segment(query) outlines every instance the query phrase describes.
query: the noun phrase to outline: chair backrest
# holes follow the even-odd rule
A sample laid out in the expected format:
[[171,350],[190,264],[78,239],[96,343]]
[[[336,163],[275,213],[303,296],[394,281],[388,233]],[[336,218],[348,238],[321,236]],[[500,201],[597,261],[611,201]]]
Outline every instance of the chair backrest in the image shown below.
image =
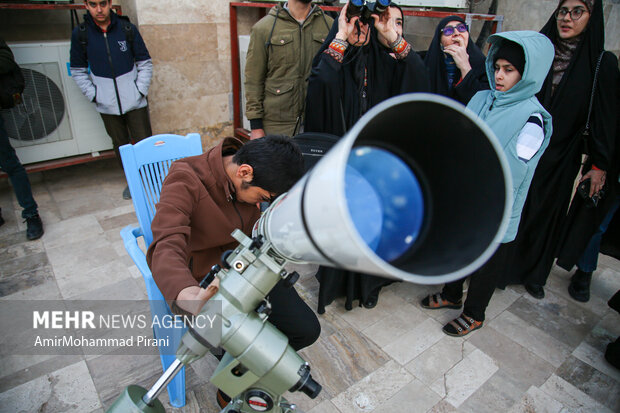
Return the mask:
[[120,154],[135,210],[144,238],[147,248],[152,241],[151,222],[156,212],[155,206],[159,200],[163,182],[173,161],[182,158],[202,154],[202,147],[199,133],[191,133],[186,136],[167,134],[154,135],[139,142],[134,145],[124,145],[119,148]]

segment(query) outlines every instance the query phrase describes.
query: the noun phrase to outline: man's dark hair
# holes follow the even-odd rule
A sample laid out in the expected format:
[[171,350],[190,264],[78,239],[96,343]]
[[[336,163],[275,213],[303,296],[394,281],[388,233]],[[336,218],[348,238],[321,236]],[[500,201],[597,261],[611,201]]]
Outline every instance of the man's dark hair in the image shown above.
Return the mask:
[[238,165],[247,164],[253,167],[253,179],[250,185],[259,187],[279,195],[289,190],[304,174],[304,161],[299,147],[289,137],[282,135],[268,135],[264,137],[249,141],[238,150],[233,157],[233,161]]

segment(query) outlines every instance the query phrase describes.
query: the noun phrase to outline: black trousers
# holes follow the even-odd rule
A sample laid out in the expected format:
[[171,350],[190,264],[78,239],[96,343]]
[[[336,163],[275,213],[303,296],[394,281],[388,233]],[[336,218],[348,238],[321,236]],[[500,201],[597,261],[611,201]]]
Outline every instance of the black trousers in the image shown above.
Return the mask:
[[314,343],[319,337],[321,330],[320,324],[316,315],[297,293],[294,287],[285,288],[280,281],[273,289],[268,296],[272,307],[272,312],[268,320],[277,328],[288,337],[290,345],[297,351]]
[[100,113],[102,119],[107,133],[112,138],[113,146],[117,158],[120,164],[121,160],[118,148],[123,145],[131,143],[135,143],[147,137],[152,136],[152,132],[148,110],[148,106],[133,110],[122,115],[112,115]]
[[[464,304],[463,313],[477,321],[485,321],[485,312],[496,287],[498,276],[507,263],[510,242],[506,244],[501,244],[495,253],[487,262],[484,266],[469,276],[470,280],[466,299]],[[445,284],[441,294],[444,299],[453,302],[457,302],[462,299],[464,282],[467,277],[460,280]]]

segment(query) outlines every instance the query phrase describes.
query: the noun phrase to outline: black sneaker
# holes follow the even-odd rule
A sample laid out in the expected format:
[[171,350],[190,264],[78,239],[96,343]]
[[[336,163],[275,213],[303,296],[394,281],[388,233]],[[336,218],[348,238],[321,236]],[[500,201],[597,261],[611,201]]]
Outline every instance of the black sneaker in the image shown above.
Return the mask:
[[41,238],[44,232],[42,222],[40,217],[37,213],[37,215],[30,217],[26,218],[27,225],[27,229],[26,234],[28,240],[35,240]]
[[2,226],[5,222],[5,221],[2,216],[1,211],[1,207],[0,209],[0,226]]
[[128,186],[126,186],[126,187],[123,191],[122,195],[123,199],[128,200],[132,199],[130,191]]

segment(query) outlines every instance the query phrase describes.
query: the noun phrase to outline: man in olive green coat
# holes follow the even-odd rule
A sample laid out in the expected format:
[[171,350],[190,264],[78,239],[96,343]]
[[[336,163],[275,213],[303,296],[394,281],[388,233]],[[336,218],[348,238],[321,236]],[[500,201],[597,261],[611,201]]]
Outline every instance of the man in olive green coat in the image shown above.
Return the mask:
[[292,136],[303,115],[308,78],[313,58],[325,39],[333,22],[332,18],[324,15],[323,11],[309,0],[290,0],[282,6],[277,5],[263,18],[253,26],[246,60],[245,77],[246,115],[251,125],[251,140],[270,134],[281,134]]

